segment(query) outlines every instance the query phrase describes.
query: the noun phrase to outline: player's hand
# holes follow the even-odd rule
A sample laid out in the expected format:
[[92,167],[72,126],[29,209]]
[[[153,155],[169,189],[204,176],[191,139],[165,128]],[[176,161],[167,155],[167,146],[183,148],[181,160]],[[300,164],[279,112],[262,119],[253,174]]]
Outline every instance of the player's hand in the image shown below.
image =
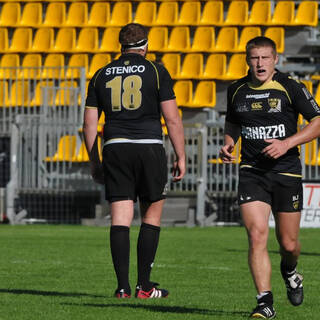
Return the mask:
[[232,145],[224,145],[221,149],[219,155],[220,159],[224,162],[222,163],[233,163],[231,162],[235,161],[235,156],[232,155],[233,149],[234,151],[234,146]]
[[265,139],[265,143],[266,142],[270,144],[262,150],[262,154],[266,155],[265,156],[273,159],[277,159],[283,155],[289,150],[288,143],[287,144],[286,140],[270,139]]
[[91,163],[91,175],[93,179],[96,183],[104,185],[104,174],[103,169],[101,163],[97,164],[98,163]]
[[176,182],[181,180],[185,174],[186,168],[185,163],[185,159],[180,159],[176,161],[174,161],[173,166],[172,174],[173,178],[173,182]]

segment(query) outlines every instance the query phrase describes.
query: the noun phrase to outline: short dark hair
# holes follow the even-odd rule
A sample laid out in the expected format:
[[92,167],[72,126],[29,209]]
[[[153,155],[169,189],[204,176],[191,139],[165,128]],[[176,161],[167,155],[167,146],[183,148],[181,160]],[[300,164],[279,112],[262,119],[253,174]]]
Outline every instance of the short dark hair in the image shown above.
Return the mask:
[[250,50],[254,48],[263,47],[271,47],[275,56],[277,53],[276,46],[275,42],[271,39],[267,37],[262,36],[258,36],[248,41],[246,45],[246,54],[248,55]]
[[140,24],[134,23],[130,23],[123,27],[120,31],[119,36],[119,40],[120,44],[124,47],[129,45],[133,45],[138,43],[142,41],[143,40],[147,40],[148,36],[148,33],[147,28]]

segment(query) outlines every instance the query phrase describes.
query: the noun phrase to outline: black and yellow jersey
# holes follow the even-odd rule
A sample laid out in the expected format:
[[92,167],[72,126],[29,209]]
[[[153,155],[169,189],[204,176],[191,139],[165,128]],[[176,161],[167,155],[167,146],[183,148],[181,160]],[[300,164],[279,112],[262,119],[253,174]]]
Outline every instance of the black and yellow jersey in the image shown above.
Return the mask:
[[241,166],[249,166],[281,173],[297,174],[301,174],[301,165],[299,157],[299,152],[297,147],[291,149],[284,155],[277,159],[269,159],[260,152],[267,146],[265,139],[284,139],[297,133],[297,121],[299,113],[308,121],[320,116],[320,109],[313,97],[302,83],[298,82],[287,75],[276,70],[272,80],[257,87],[252,85],[250,74],[230,85],[228,89],[226,121],[239,125],[241,129],[242,146],[241,147]]
[[112,139],[130,139],[134,140],[147,139],[153,139],[162,140],[162,135],[160,102],[173,99],[175,98],[172,80],[167,70],[160,64],[146,60],[143,56],[133,53],[128,53],[120,56],[120,58],[114,61],[97,71],[89,83],[86,104],[86,108],[98,108],[99,112],[105,112],[104,140],[109,141]]

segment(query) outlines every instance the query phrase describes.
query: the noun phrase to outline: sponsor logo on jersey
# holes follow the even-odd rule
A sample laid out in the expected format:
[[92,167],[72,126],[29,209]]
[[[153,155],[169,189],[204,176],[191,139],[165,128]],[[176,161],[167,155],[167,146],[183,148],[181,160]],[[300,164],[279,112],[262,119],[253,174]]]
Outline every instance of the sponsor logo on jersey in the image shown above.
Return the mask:
[[236,112],[245,112],[249,111],[247,106],[245,105],[237,105],[236,108]]
[[305,95],[308,100],[312,97],[311,93],[306,89],[308,88],[302,88],[302,92],[303,91]]
[[255,99],[259,99],[268,98],[270,95],[270,93],[266,93],[262,94],[247,94],[246,97],[247,99],[251,98]]
[[269,107],[270,105],[270,110],[267,112],[281,112],[281,100],[276,98],[269,98],[268,101]]
[[123,66],[111,67],[106,68],[106,70],[105,74],[107,75],[114,74],[122,74],[139,73],[143,73],[145,70],[145,66],[143,65],[131,65],[127,66]]
[[256,140],[263,139],[261,140],[268,139],[274,139],[284,137],[286,136],[285,127],[283,123],[279,125],[266,126],[262,126],[250,127],[242,126],[242,135],[245,139]]
[[310,102],[313,107],[315,111],[319,113],[320,111],[320,109],[316,101],[312,98],[310,101]]
[[254,110],[261,110],[263,109],[262,102],[255,102],[251,104],[251,109]]

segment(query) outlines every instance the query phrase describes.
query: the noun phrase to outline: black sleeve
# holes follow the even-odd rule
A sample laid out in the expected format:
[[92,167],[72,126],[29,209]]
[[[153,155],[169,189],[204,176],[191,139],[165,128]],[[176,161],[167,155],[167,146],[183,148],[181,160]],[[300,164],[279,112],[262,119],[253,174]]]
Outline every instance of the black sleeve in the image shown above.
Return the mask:
[[169,73],[165,67],[159,64],[158,63],[159,77],[159,101],[161,102],[163,101],[175,99],[175,94],[173,88],[173,81]]
[[99,69],[91,79],[88,86],[86,102],[85,105],[88,107],[99,107],[98,98],[96,94],[95,84],[101,69]]
[[232,85],[228,87],[227,94],[227,106],[226,121],[232,123],[237,124],[237,121],[233,111],[234,110],[232,102],[232,98],[235,91],[234,88],[234,86]]

